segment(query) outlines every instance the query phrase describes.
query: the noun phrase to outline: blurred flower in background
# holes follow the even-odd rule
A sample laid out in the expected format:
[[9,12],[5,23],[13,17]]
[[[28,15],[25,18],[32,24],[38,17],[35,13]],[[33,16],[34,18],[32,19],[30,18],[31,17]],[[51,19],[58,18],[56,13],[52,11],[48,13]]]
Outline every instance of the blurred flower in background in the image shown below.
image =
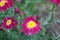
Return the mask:
[[14,10],[15,13],[19,13],[20,11],[21,10],[17,7],[15,7]]
[[34,16],[29,16],[31,17],[28,17],[23,20],[22,27],[22,32],[23,32],[28,35],[31,35],[32,32],[33,35],[39,32],[41,28],[41,27],[38,21],[34,19]]
[[58,5],[60,2],[60,0],[51,0],[52,3],[56,5]]
[[6,9],[12,6],[13,5],[13,1],[11,0],[0,0],[0,12],[1,10],[6,11]]
[[15,7],[14,10],[14,12],[20,15],[21,16],[25,15],[25,12],[21,10],[17,7]]
[[16,27],[17,23],[17,21],[13,18],[15,17],[8,18],[10,17],[5,17],[2,22],[3,28],[9,29],[14,28]]

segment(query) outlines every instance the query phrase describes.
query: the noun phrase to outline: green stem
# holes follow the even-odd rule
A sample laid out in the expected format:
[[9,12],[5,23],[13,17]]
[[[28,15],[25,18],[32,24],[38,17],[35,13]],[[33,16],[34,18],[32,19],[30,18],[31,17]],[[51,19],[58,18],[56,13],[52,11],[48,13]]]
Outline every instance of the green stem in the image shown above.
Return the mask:
[[52,9],[50,14],[50,18],[47,22],[47,23],[51,23],[51,21],[53,21],[54,9],[54,7],[56,6],[52,5]]
[[25,16],[21,16],[20,24],[22,24],[22,22],[21,22],[24,17]]
[[53,4],[52,8],[51,19],[53,19],[54,12],[54,8],[55,6]]
[[52,5],[52,9],[50,15],[51,16],[47,18],[49,19],[44,23],[45,25],[43,26],[46,26],[50,24],[53,20],[54,10],[55,5]]

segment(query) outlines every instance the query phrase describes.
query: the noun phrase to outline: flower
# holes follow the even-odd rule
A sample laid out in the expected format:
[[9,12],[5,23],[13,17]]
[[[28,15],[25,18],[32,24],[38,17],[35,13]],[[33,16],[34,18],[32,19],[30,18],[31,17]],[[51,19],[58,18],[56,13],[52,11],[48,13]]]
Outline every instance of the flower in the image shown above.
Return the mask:
[[60,2],[60,0],[50,0],[53,4],[58,5]]
[[25,15],[25,12],[21,11],[18,7],[15,7],[14,10],[15,13],[17,13],[22,16]]
[[28,35],[31,35],[32,32],[33,35],[39,32],[41,28],[40,25],[40,24],[36,19],[35,21],[34,16],[29,16],[31,17],[28,17],[24,19],[22,25],[21,23],[22,28],[22,32],[23,32]]
[[40,16],[36,16],[36,19],[39,20]]
[[15,13],[19,13],[20,9],[17,7],[15,7],[14,10]]
[[5,17],[2,22],[3,28],[7,29],[14,28],[16,27],[17,23],[17,22],[14,18],[14,17],[9,18],[11,17]]
[[12,6],[13,4],[12,0],[0,0],[0,12],[1,10],[6,11],[6,9]]

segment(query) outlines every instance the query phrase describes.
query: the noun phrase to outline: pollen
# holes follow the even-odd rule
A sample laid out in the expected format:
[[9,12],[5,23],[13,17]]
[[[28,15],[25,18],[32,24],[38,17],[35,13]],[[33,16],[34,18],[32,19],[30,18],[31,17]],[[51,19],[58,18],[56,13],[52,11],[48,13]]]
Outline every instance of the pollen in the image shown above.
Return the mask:
[[6,24],[9,25],[11,24],[11,20],[7,20]]
[[1,0],[0,3],[0,7],[4,6],[6,2],[6,0]]
[[36,25],[37,24],[33,21],[29,21],[27,24],[27,27],[30,29],[35,27]]

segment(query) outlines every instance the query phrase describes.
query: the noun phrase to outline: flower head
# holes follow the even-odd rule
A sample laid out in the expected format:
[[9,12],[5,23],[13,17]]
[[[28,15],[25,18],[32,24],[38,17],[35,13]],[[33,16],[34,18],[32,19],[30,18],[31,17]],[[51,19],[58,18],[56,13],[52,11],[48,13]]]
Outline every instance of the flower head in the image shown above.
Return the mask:
[[35,17],[33,16],[29,16],[31,17],[28,17],[23,20],[22,27],[22,32],[23,32],[28,35],[30,35],[32,32],[33,35],[39,32],[41,28],[39,22],[33,18]]
[[6,11],[7,8],[11,7],[13,3],[12,0],[0,0],[0,10],[2,10]]
[[36,16],[36,19],[39,20],[40,16]]
[[15,7],[14,10],[15,13],[19,13],[20,9],[17,7]]
[[53,4],[58,5],[60,2],[60,0],[50,0]]
[[13,18],[15,17],[8,18],[10,17],[6,17],[4,18],[2,23],[3,27],[4,28],[8,29],[16,27],[17,23],[17,21]]

